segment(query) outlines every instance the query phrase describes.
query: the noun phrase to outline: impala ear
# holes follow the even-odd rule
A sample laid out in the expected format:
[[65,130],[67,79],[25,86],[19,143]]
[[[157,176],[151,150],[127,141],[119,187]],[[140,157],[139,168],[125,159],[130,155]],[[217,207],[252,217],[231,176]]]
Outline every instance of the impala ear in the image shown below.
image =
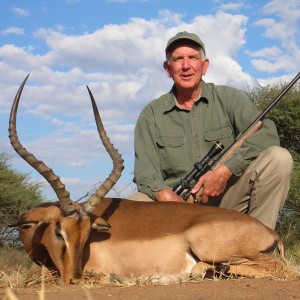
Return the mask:
[[51,206],[53,207],[37,207],[30,210],[22,216],[20,220],[13,224],[8,225],[8,227],[20,227],[24,229],[30,228],[31,227],[39,223],[44,223],[48,224],[52,221],[50,220],[56,219],[58,218],[60,214],[60,209],[55,206]]
[[96,218],[96,219],[91,226],[92,229],[99,232],[107,232],[111,227],[103,218],[100,217]]
[[7,225],[7,227],[19,227],[23,229],[27,229],[37,224],[39,222],[35,221],[25,221],[22,219],[16,222],[17,223]]

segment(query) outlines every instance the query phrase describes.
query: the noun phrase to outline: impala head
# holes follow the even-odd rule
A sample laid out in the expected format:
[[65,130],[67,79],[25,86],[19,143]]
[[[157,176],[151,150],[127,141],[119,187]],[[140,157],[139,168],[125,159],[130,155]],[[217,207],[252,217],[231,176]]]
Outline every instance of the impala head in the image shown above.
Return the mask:
[[[94,98],[89,88],[87,87],[92,103],[96,123],[99,134],[103,144],[110,156],[113,162],[113,170],[109,176],[88,200],[82,206],[75,203],[71,200],[70,195],[65,186],[57,175],[41,161],[23,147],[18,139],[16,127],[17,111],[23,88],[29,76],[29,74],[21,85],[17,93],[11,109],[9,124],[9,136],[11,144],[14,149],[23,159],[43,176],[51,186],[55,192],[58,198],[58,203],[52,203],[44,204],[32,209],[25,213],[19,221],[9,226],[19,227],[20,237],[29,256],[34,257],[36,262],[41,264],[45,264],[57,270],[65,283],[70,283],[76,278],[80,278],[82,274],[81,259],[83,249],[91,230],[103,231],[107,231],[110,227],[108,223],[100,217],[92,222],[90,216],[104,197],[118,180],[123,169],[123,161],[120,155],[109,140],[104,129]],[[36,247],[37,245],[40,253],[36,253]]]

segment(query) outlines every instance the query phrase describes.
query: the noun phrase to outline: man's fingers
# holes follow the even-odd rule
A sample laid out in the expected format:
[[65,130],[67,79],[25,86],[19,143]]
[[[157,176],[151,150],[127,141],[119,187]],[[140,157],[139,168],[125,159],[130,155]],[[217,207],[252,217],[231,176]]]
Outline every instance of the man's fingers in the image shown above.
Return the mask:
[[191,191],[193,194],[198,193],[198,191],[202,188],[203,184],[203,177],[200,177],[199,181],[195,184]]
[[201,201],[204,203],[207,203],[208,201],[208,197],[203,194]]

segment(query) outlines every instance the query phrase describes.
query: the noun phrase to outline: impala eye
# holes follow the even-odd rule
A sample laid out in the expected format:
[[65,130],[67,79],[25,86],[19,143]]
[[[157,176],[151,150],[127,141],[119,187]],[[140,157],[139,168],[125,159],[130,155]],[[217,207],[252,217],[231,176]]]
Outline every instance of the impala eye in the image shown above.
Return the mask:
[[34,225],[30,224],[23,224],[19,226],[21,229],[28,229],[32,227]]
[[56,230],[55,233],[56,237],[64,242],[65,240],[63,236],[60,231],[61,230]]

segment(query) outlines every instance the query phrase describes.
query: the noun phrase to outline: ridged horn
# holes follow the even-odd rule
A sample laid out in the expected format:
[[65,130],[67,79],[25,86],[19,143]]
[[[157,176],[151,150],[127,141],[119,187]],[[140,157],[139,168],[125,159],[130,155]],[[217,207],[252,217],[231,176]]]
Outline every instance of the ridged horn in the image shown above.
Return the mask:
[[106,150],[110,156],[113,162],[113,169],[109,176],[95,192],[86,202],[83,207],[87,213],[91,214],[104,197],[111,189],[116,183],[118,179],[119,179],[124,168],[123,160],[117,149],[115,149],[113,145],[110,141],[107,135],[100,117],[98,109],[93,95],[88,86],[87,87],[91,100],[96,124],[100,138]]
[[48,167],[41,161],[37,159],[34,155],[30,153],[23,147],[18,138],[16,127],[16,123],[18,106],[24,86],[30,74],[28,74],[22,83],[15,97],[11,110],[9,122],[9,136],[10,142],[14,150],[31,166],[38,172],[42,175],[51,186],[55,192],[60,202],[61,210],[64,215],[68,215],[72,214],[76,210],[70,197],[70,193],[66,190],[65,185],[61,182],[59,177]]

